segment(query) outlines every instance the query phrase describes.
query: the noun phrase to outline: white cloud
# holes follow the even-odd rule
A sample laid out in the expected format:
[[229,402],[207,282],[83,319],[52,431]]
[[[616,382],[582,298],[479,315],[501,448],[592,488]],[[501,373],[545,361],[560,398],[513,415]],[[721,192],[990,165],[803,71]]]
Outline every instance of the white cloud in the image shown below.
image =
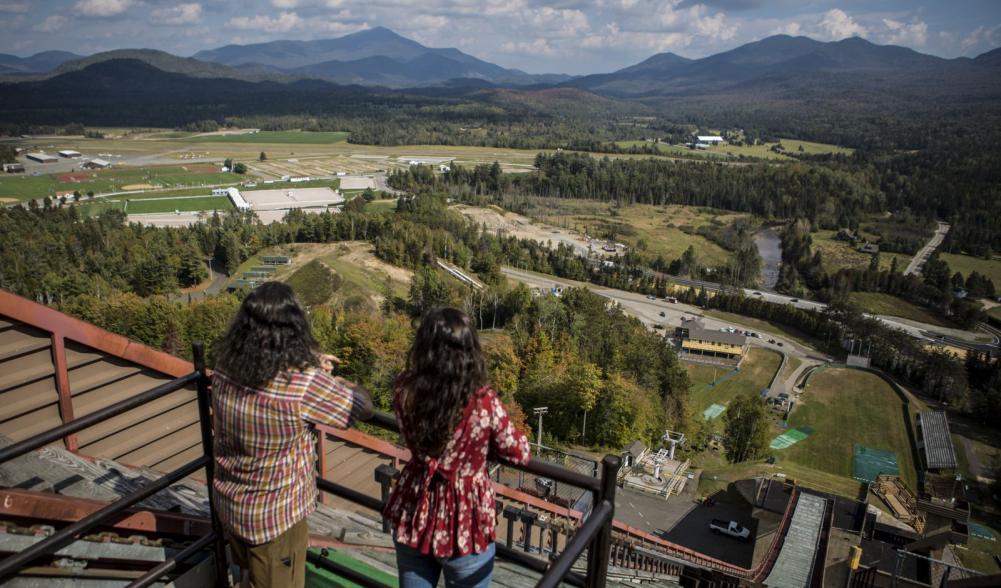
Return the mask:
[[960,48],[964,54],[972,54],[996,48],[1001,44],[1001,24],[991,27],[979,26],[961,39],[960,43]]
[[281,9],[292,9],[298,7],[300,1],[296,0],[271,0],[271,5],[276,8]]
[[802,25],[796,21],[791,21],[782,24],[776,27],[769,32],[768,35],[775,35],[782,34],[792,36],[799,36],[804,34]]
[[853,19],[853,18],[841,9],[832,9],[825,14],[819,24],[820,29],[826,33],[829,40],[840,40],[848,37],[857,36],[865,36],[868,30]]
[[40,23],[34,26],[33,30],[41,32],[49,33],[57,31],[63,28],[68,21],[68,17],[56,14],[55,15],[51,15],[46,18]]
[[134,0],[79,0],[74,4],[74,9],[78,14],[88,17],[107,17],[119,15],[127,10],[134,4]]
[[447,17],[439,15],[421,14],[409,19],[409,29],[415,29],[434,30],[442,28],[449,24],[450,21]]
[[529,55],[538,55],[553,56],[557,54],[556,49],[549,44],[548,40],[541,38],[537,38],[532,41],[524,42],[514,42],[508,41],[502,44],[501,49],[506,52],[511,53],[517,53]]
[[589,31],[590,27],[587,16],[581,11],[576,9],[565,9],[546,7],[526,10],[520,14],[523,23],[534,30],[545,33],[549,36],[564,38],[578,36]]
[[887,18],[881,19],[887,30],[887,33],[883,35],[884,41],[889,44],[906,45],[916,45],[920,46],[925,44],[927,40],[928,27],[926,23],[919,20],[915,20],[910,23],[906,23]]
[[187,25],[200,21],[202,14],[202,5],[199,3],[184,3],[168,8],[156,9],[152,11],[152,17],[154,22],[172,26]]
[[292,11],[283,12],[277,17],[272,17],[265,15],[256,15],[252,17],[247,17],[243,16],[231,18],[226,25],[227,27],[240,30],[258,30],[277,33],[286,32],[299,27],[304,20],[295,12]]
[[29,7],[27,3],[23,2],[0,2],[0,13],[15,14],[23,14],[28,12]]

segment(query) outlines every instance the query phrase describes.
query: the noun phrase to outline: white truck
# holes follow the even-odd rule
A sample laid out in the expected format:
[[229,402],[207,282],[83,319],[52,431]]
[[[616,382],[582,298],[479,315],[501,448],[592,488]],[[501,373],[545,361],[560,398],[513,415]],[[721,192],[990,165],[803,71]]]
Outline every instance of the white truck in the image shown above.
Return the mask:
[[743,527],[735,521],[725,521],[718,519],[713,519],[710,523],[710,530],[715,534],[723,534],[742,541],[748,541],[750,537],[750,532],[747,528]]

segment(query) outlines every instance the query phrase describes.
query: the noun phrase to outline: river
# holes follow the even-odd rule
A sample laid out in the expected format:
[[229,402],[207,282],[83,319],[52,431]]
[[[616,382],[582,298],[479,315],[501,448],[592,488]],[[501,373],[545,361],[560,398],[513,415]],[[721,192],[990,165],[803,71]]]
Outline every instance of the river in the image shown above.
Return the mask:
[[771,228],[765,227],[754,234],[754,239],[757,249],[762,260],[761,287],[769,290],[774,288],[778,280],[781,261],[781,239]]

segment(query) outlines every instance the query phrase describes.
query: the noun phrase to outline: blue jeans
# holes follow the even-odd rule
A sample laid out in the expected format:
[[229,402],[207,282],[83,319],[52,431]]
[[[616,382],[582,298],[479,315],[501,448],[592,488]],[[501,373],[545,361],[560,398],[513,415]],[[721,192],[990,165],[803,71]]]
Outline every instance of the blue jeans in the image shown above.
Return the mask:
[[395,546],[398,569],[400,574],[400,588],[435,588],[443,570],[447,588],[489,588],[493,569],[495,551],[495,546],[492,542],[485,551],[478,554],[442,559],[429,555],[425,555],[415,549],[396,543]]

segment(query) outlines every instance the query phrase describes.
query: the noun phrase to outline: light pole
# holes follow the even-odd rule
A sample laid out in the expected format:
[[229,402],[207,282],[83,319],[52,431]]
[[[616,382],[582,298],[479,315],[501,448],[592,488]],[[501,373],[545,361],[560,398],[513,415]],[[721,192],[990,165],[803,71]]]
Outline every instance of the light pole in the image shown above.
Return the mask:
[[539,422],[537,432],[537,448],[541,450],[542,444],[543,422],[543,417],[548,411],[548,407],[537,407],[532,410],[538,416]]

